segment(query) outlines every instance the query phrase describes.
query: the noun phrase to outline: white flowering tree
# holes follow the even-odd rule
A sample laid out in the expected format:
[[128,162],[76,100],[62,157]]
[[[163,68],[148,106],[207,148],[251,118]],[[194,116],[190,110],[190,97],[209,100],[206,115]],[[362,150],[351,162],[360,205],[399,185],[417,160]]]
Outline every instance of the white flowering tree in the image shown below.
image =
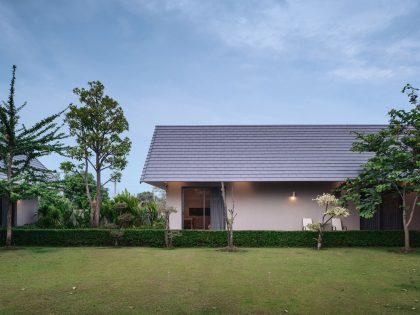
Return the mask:
[[323,233],[326,225],[335,217],[345,217],[349,216],[348,209],[340,206],[340,202],[335,196],[330,194],[325,193],[312,200],[317,202],[319,206],[325,207],[325,210],[323,214],[321,222],[308,225],[308,228],[312,230],[318,231],[318,238],[316,239],[317,243],[317,250],[321,249],[323,244]]

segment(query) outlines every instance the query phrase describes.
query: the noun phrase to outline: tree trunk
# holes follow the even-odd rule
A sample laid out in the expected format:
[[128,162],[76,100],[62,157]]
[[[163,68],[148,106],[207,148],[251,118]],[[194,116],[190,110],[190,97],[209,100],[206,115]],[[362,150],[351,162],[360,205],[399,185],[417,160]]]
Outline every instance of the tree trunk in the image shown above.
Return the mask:
[[233,238],[233,228],[234,227],[230,226],[229,232],[228,247],[231,249],[233,249],[234,245]]
[[[10,193],[9,191],[9,195],[7,198],[8,205],[7,214],[7,219],[6,243],[6,247],[8,247],[12,245],[12,224],[13,208],[13,204],[11,201],[10,197]],[[12,175],[12,169],[13,157],[11,154],[8,158],[7,173],[7,179],[11,181]]]
[[101,171],[99,159],[99,155],[97,153],[96,158],[96,206],[94,211],[93,222],[92,227],[96,228],[99,227],[99,221],[101,206],[102,199],[101,196]]
[[170,235],[169,236],[170,230],[169,215],[168,211],[166,214],[165,212],[165,232],[164,230],[165,244],[167,248],[170,248],[172,245]]
[[6,243],[6,247],[8,247],[12,245],[12,223],[13,207],[13,203],[12,203],[9,198],[8,201],[7,220],[7,224]]
[[404,225],[404,252],[409,252],[411,250],[410,243],[410,234],[408,226],[405,223]]
[[317,250],[320,250],[322,247],[322,233],[320,229],[317,241]]
[[409,224],[407,221],[406,200],[405,196],[406,198],[405,191],[402,196],[402,213],[403,219],[404,239],[404,246],[403,250],[406,254],[407,253],[411,250],[410,245],[409,225]]
[[94,206],[93,202],[90,192],[88,177],[89,173],[88,172],[89,163],[87,158],[88,154],[86,148],[85,149],[85,168],[83,176],[84,177],[85,187],[86,193],[90,207],[90,221],[91,227],[93,224],[93,222]]

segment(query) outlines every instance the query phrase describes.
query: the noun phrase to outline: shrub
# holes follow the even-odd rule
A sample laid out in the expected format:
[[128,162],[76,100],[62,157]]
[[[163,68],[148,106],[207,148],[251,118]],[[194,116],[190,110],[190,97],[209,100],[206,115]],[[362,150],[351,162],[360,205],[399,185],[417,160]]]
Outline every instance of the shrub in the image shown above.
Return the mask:
[[131,226],[135,217],[132,214],[127,212],[128,213],[124,213],[118,216],[117,220],[117,224],[122,228],[127,228]]
[[163,228],[164,224],[164,220],[159,214],[157,210],[158,206],[156,200],[145,200],[140,202],[138,198],[130,193],[125,189],[121,194],[117,195],[114,199],[104,204],[101,210],[101,215],[103,219],[103,224],[108,223],[113,223],[123,228],[133,227],[152,228]]
[[74,227],[83,228],[89,226],[89,211],[76,208],[74,204],[67,198],[61,194],[57,187],[48,187],[48,189],[44,189],[41,193],[39,199],[39,205],[37,211],[38,220],[36,226],[43,228],[76,228]]
[[[110,229],[36,229],[14,228],[14,243],[18,246],[114,246],[116,237]],[[235,245],[242,247],[314,247],[314,239],[318,233],[310,231],[235,231]],[[404,237],[403,231],[344,231],[336,232],[325,232],[325,247],[357,247],[372,246],[399,247]],[[224,247],[226,243],[227,231],[215,231],[183,230],[173,241],[173,247]],[[118,246],[134,246],[165,247],[164,230],[138,229],[123,229],[123,235],[118,240]],[[412,247],[420,247],[420,231],[411,231]],[[0,242],[5,240],[5,229],[0,229]]]

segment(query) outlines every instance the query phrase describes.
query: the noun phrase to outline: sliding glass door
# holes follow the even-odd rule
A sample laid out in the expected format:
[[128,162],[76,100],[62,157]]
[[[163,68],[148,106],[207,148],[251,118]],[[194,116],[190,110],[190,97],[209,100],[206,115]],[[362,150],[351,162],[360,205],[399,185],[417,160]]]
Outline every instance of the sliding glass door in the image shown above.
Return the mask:
[[185,187],[183,190],[183,223],[184,229],[210,229],[210,206],[211,190],[208,188],[203,188]]

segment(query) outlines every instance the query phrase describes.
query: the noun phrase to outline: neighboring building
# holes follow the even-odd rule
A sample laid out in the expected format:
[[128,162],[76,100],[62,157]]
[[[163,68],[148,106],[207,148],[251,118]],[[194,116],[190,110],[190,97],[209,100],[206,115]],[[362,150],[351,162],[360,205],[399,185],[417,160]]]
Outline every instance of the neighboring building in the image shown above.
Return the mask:
[[[355,132],[376,132],[386,126],[382,125],[247,125],[243,126],[156,126],[140,181],[166,190],[167,204],[176,208],[178,212],[170,215],[170,225],[172,229],[224,229],[221,183],[225,182],[228,208],[234,199],[237,216],[233,227],[238,230],[301,230],[303,218],[312,218],[316,223],[320,220],[323,211],[312,199],[325,192],[330,192],[347,178],[355,177],[361,169],[361,164],[367,161],[372,155],[368,153],[358,153],[350,151],[351,145],[355,139]],[[398,198],[385,195],[383,204],[373,219],[361,219],[354,207],[350,207],[350,216],[341,220],[348,229],[402,229],[401,211]],[[411,228],[420,230],[420,211],[417,212]]]
[[[22,200],[17,201],[13,206],[12,222],[13,226],[22,226],[22,225],[35,223],[37,220],[38,200],[37,197],[32,199]],[[0,208],[0,227],[5,227],[7,223],[7,212],[8,202],[5,197],[1,197]],[[39,160],[35,159],[31,161],[31,165],[39,169],[47,169]],[[5,179],[5,174],[0,173],[0,178]]]

